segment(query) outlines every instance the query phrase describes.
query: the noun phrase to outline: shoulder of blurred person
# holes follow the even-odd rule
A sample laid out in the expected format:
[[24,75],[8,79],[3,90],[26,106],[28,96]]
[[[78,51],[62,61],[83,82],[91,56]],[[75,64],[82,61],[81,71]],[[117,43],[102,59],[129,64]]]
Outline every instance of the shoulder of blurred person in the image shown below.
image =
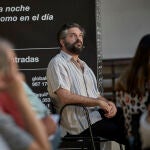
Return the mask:
[[14,119],[17,125],[18,124],[21,128],[25,128],[25,126],[21,113],[20,115],[20,111],[17,105],[17,104],[13,98],[5,91],[1,92],[0,93],[0,107],[3,112],[7,114],[10,114]]
[[146,113],[143,113],[140,119],[140,126],[139,130],[142,144],[142,148],[145,149],[143,148],[148,148],[149,147],[150,149],[150,144],[149,140],[150,136],[150,131],[149,133],[150,129],[150,122],[147,121],[148,112],[144,112]]
[[29,101],[31,105],[33,110],[37,113],[37,117],[40,118],[42,118],[46,116],[50,115],[50,111],[49,110],[38,97],[27,84],[28,83],[23,82],[23,86],[26,93]]

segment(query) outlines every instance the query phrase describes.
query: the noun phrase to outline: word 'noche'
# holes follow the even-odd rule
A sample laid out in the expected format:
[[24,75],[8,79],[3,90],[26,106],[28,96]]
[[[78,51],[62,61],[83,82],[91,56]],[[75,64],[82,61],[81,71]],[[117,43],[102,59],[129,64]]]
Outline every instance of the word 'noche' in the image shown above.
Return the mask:
[[15,57],[14,61],[17,63],[38,63],[39,61],[39,57],[35,57],[27,56],[28,57],[24,57],[18,58],[20,57]]
[[21,5],[19,6],[13,7],[15,6],[7,7],[5,8],[5,12],[26,12],[30,10],[30,7],[29,6],[25,6]]

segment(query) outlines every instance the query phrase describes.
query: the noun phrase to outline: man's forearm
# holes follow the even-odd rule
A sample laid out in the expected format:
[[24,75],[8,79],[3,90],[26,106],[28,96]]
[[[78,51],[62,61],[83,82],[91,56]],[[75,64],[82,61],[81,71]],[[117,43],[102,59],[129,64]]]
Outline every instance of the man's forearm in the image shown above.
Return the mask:
[[62,104],[82,104],[89,107],[98,106],[99,104],[98,99],[96,98],[92,98],[88,97],[75,94],[71,93],[68,91],[64,89],[58,89],[57,93],[56,91],[58,97],[59,97],[60,100]]
[[110,101],[105,98],[101,96],[99,96],[98,99],[103,101],[107,102]]

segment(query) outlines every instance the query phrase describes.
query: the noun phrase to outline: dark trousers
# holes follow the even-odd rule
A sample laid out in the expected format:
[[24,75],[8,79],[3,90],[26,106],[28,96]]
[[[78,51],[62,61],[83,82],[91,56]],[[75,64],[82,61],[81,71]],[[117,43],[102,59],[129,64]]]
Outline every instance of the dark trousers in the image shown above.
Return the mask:
[[[104,116],[104,112],[101,110],[99,110],[100,113],[103,119],[97,122],[91,126],[92,130],[93,136],[98,136],[111,140],[115,141],[121,144],[125,144],[126,146],[126,132],[124,124],[124,118],[123,113],[121,108],[117,108],[117,114],[112,118],[107,118]],[[88,129],[84,130],[79,136],[90,136],[89,127]]]

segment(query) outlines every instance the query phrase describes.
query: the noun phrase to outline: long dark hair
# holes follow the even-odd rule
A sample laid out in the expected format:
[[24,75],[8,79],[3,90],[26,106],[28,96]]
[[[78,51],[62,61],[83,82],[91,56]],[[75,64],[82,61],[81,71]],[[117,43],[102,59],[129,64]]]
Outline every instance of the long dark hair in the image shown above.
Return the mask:
[[[133,58],[130,65],[127,70],[120,79],[124,80],[124,88],[125,91],[131,94],[136,94],[141,95],[145,94],[145,90],[148,90],[149,85],[146,84],[149,84],[150,76],[150,34],[148,34],[143,37],[142,38],[139,43],[134,57]],[[125,78],[126,78],[126,80],[122,79]]]

